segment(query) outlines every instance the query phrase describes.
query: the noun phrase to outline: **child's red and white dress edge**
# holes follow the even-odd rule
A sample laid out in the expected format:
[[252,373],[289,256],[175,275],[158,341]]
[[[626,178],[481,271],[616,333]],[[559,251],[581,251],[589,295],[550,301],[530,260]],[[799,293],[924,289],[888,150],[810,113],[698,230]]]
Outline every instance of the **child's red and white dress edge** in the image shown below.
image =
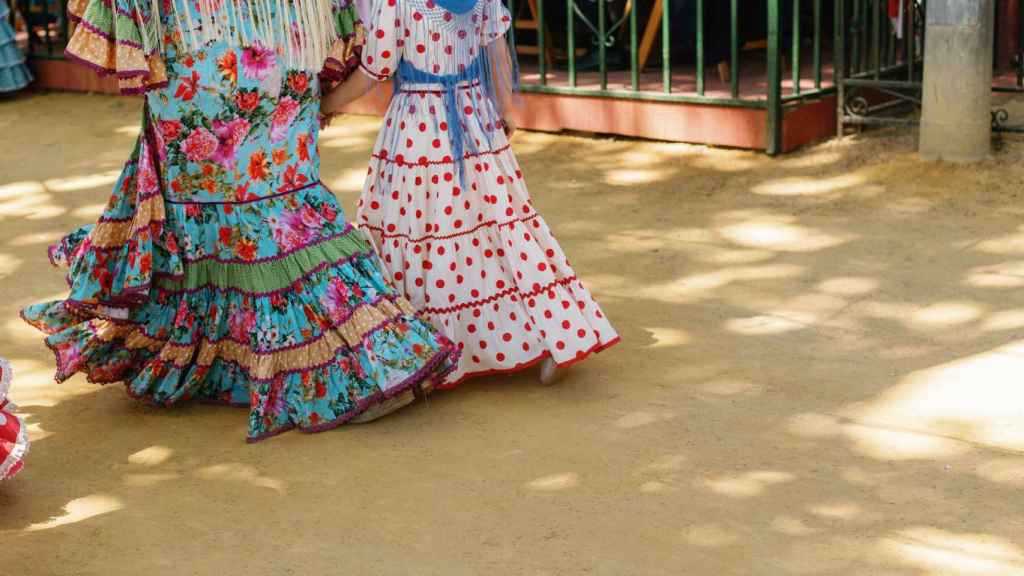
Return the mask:
[[[440,329],[462,349],[462,361],[441,387],[452,387],[468,377],[523,369],[550,356],[562,367],[615,344],[619,337],[573,269],[542,217],[535,211],[521,171],[502,128],[502,120],[482,80],[469,72],[477,66],[488,45],[506,34],[512,18],[499,0],[480,0],[466,13],[453,13],[432,0],[377,0],[372,11],[360,69],[377,80],[387,79],[401,69],[396,90],[375,145],[356,220],[371,233],[395,285]],[[460,155],[466,159],[461,171],[455,160]],[[459,79],[454,87],[441,81]]]

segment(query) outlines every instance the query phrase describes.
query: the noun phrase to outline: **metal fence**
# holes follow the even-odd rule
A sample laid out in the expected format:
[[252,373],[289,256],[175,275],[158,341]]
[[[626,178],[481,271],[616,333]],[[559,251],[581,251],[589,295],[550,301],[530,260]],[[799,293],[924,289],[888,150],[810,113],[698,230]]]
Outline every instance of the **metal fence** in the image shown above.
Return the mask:
[[[630,0],[507,0],[515,21],[513,28],[524,70],[535,62],[537,73],[522,87],[526,91],[591,97],[662,101],[766,109],[767,152],[781,152],[781,124],[784,107],[834,91],[831,57],[838,20],[834,0],[651,0],[645,3]],[[614,47],[628,56],[625,69],[611,70],[608,51]],[[657,60],[656,83],[645,71],[652,55]],[[590,71],[581,74],[579,63],[581,53],[590,60]],[[714,90],[709,89],[716,71],[722,75]],[[660,40],[660,50],[653,51],[654,40]]]
[[[848,126],[879,125],[912,125],[918,122],[921,99],[927,0],[910,0],[905,4],[901,19],[894,24],[891,17],[889,0],[838,0],[835,60],[837,78],[839,134]],[[1018,0],[995,0],[996,13],[992,55],[993,77],[993,92],[1024,92],[1024,13]],[[1018,131],[1022,128],[1007,125],[1008,115],[1004,110],[993,110],[993,127],[997,130]]]

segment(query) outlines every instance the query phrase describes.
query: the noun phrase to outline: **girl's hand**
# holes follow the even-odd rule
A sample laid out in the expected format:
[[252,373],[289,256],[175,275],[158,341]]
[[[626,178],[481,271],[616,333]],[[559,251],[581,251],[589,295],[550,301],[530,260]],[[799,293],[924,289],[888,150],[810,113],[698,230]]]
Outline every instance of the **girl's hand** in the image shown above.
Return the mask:
[[511,139],[517,129],[515,121],[508,118],[503,118],[502,121],[503,129],[505,134],[508,139]]

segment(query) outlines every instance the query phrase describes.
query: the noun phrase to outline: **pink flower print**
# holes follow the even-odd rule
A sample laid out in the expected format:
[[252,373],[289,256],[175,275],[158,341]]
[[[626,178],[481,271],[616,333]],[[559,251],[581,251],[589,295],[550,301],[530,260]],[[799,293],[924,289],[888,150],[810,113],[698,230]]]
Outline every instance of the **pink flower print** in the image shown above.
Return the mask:
[[250,130],[250,123],[242,118],[237,118],[228,122],[213,120],[213,129],[219,141],[219,144],[212,158],[221,163],[229,170],[234,170],[238,148],[244,141]]
[[290,97],[285,97],[279,101],[277,108],[273,112],[271,120],[271,140],[274,142],[279,142],[287,137],[288,130],[299,111],[300,107],[299,103]]
[[219,143],[218,139],[205,128],[201,127],[194,130],[186,137],[182,143],[181,148],[189,160],[195,162],[199,162],[207,159],[211,157],[217,149]]
[[311,235],[303,222],[300,214],[295,212],[284,211],[281,215],[280,219],[271,219],[271,225],[275,242],[284,250],[289,250],[298,248],[308,243],[307,240]]
[[269,75],[272,69],[276,64],[276,58],[274,52],[257,42],[244,49],[242,56],[243,74],[246,78],[258,80],[263,80]]
[[250,309],[236,310],[230,317],[229,322],[229,328],[232,339],[238,342],[248,342],[256,324],[256,312]]
[[336,277],[331,279],[321,301],[332,321],[339,324],[345,321],[350,315],[350,308],[348,303],[350,298],[350,292],[347,285],[341,278]]

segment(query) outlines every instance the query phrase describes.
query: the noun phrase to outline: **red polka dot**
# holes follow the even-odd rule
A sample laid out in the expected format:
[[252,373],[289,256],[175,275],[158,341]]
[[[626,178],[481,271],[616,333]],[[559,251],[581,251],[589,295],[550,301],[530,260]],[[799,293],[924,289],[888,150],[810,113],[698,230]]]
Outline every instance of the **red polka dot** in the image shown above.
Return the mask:
[[438,279],[435,284],[438,289],[442,289],[445,287],[445,283],[443,279]]
[[481,340],[480,342],[479,340],[479,348],[482,349],[486,349],[488,345],[486,341]]
[[538,264],[538,270],[541,272],[543,272],[547,270],[547,264],[542,262]]
[[396,281],[400,281],[403,279],[404,275],[401,271],[397,271],[394,276],[396,280]]
[[386,50],[385,50],[381,53],[381,57],[387,59],[388,57],[389,59],[391,55],[390,51]]
[[375,35],[378,39],[382,39],[385,37],[385,33],[383,29],[380,29],[376,30]]
[[570,322],[568,320],[564,320],[561,325],[564,330],[568,330],[571,326]]
[[512,335],[509,333],[504,333],[502,337],[505,342],[510,342],[512,339]]
[[467,327],[467,331],[470,333],[475,333],[477,329],[475,324],[469,324]]
[[422,287],[424,283],[423,278],[417,278],[415,281],[415,285],[418,287]]
[[566,346],[564,342],[562,341],[558,341],[556,344],[556,348],[559,350],[564,350]]
[[579,329],[577,332],[578,337],[581,339],[585,338],[587,333],[586,334],[586,330],[582,329]]
[[496,360],[500,362],[503,362],[505,359],[506,358],[504,353],[498,353],[496,356]]
[[522,348],[524,352],[528,352],[530,348],[529,344],[525,342],[522,344]]

